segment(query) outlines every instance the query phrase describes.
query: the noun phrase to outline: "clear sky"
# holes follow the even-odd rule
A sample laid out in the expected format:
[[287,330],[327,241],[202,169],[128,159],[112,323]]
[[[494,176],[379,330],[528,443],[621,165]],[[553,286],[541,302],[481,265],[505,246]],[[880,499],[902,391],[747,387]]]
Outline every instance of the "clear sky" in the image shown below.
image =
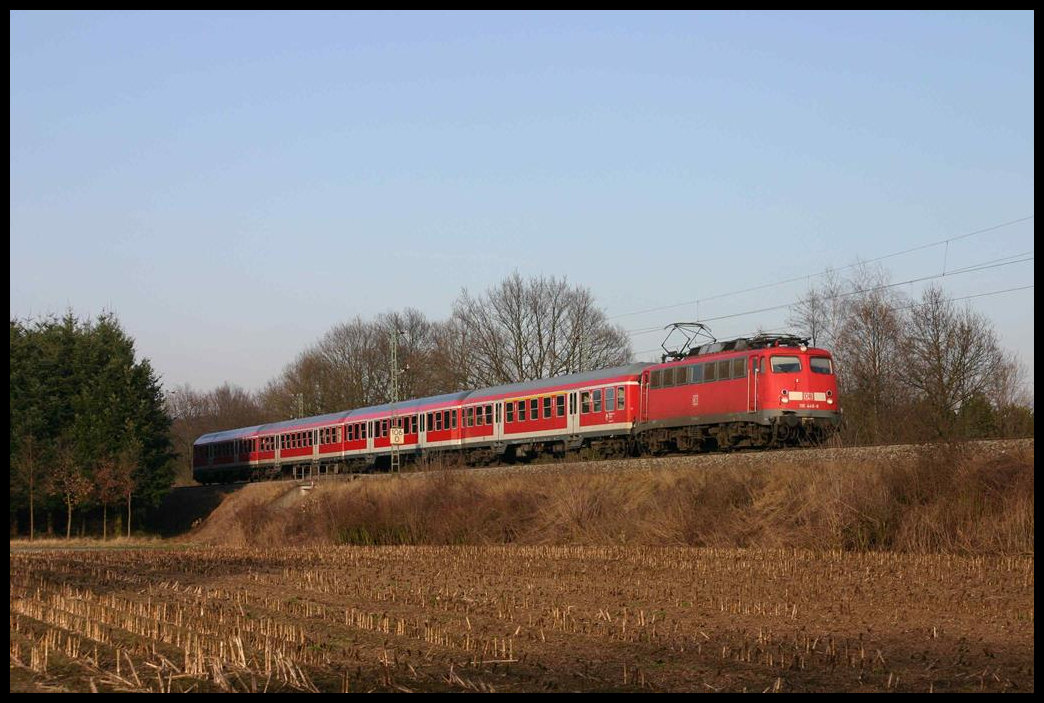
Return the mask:
[[931,282],[992,321],[1005,348],[1019,355],[1033,381],[1034,85],[1033,12],[15,12],[11,19],[11,316],[20,318],[72,311],[81,318],[112,310],[169,389],[184,384],[206,391],[225,382],[256,391],[338,322],[414,307],[433,320],[445,320],[462,288],[478,295],[510,274],[559,276],[589,289],[611,320],[629,330],[639,359],[657,358],[665,324],[704,319],[718,338],[786,328],[784,304],[799,298],[824,270],[880,259],[902,292],[915,296]]

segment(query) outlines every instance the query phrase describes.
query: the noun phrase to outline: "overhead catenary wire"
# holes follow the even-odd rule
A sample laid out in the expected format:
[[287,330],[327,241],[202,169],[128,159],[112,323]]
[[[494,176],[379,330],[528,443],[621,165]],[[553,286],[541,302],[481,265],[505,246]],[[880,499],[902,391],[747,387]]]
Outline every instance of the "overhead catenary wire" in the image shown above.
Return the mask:
[[[1029,251],[1007,257],[979,263],[945,273],[933,274],[867,288],[848,291],[832,296],[825,296],[823,300],[833,300],[845,297],[946,277],[950,277],[1034,260],[1033,252]],[[700,322],[707,322],[728,319],[789,308],[801,302],[800,300],[794,300],[786,303],[718,316],[701,318]],[[661,326],[650,327],[624,331],[631,337],[663,330]],[[1031,285],[1018,288],[1007,289],[998,292],[1007,292],[1032,288]],[[975,295],[965,296],[966,298],[987,296],[994,293],[984,293]],[[1006,260],[1014,257],[1022,257],[1011,261]]]
[[[952,298],[954,302],[968,299],[984,297],[1027,290],[1035,288],[1034,284],[1033,284],[974,294]],[[914,307],[917,303],[911,303],[904,305],[888,306],[891,311],[898,311],[910,309]],[[658,348],[652,348],[635,352],[636,355],[642,355],[662,351]],[[638,334],[646,334],[656,331],[662,331],[664,328],[657,327]],[[765,333],[782,333],[784,330],[759,330]],[[734,317],[730,315],[719,318],[708,318],[711,319],[724,319],[728,317]],[[748,313],[743,313],[736,315],[749,314],[753,314],[753,311]],[[779,307],[788,307],[794,303],[784,306],[776,306]]]
[[[827,269],[822,272],[803,275],[737,290],[700,298],[693,300],[608,316],[609,320],[639,315],[698,304],[704,302],[774,287],[825,275],[831,269]],[[845,266],[833,270],[838,272],[881,261],[917,251],[937,246],[944,245],[970,237],[997,230],[1034,219],[1034,215],[1030,215],[944,239],[920,245]]]

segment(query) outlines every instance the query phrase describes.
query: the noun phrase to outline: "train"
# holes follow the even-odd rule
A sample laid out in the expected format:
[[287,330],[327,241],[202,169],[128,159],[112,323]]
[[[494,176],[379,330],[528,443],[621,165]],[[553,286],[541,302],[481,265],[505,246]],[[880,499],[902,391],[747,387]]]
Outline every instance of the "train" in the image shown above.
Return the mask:
[[809,345],[807,338],[785,334],[763,334],[698,345],[662,358],[660,362],[645,362],[403,401],[204,434],[193,443],[193,479],[204,484],[396,470],[405,464],[448,460],[474,466],[552,459],[616,458],[674,453],[778,448],[819,444],[836,432],[842,419],[834,362],[830,351]]

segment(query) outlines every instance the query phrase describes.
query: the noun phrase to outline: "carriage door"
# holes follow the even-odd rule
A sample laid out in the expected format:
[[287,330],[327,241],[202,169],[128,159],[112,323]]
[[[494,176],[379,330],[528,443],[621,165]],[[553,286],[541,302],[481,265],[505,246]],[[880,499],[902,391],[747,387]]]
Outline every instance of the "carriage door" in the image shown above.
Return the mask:
[[641,376],[640,382],[639,403],[639,412],[638,417],[640,422],[647,422],[649,418],[649,406],[648,397],[650,382],[650,375],[649,371],[644,371]]
[[756,412],[758,409],[757,398],[760,379],[760,370],[759,372],[760,357],[756,356],[750,356],[747,361],[748,367],[747,375],[748,399],[748,412]]
[[577,434],[580,430],[578,400],[578,395],[576,391],[568,392],[567,421],[567,429],[570,434]]

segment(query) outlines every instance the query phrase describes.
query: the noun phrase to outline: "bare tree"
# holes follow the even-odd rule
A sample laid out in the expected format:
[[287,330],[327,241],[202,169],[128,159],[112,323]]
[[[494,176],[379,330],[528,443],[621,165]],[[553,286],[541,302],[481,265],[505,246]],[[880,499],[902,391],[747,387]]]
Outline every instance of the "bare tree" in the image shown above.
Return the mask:
[[115,457],[107,456],[100,460],[95,470],[94,479],[98,499],[103,508],[103,540],[108,538],[107,519],[109,506],[116,503],[127,495],[126,482],[129,477],[122,469]]
[[208,432],[236,427],[245,427],[284,417],[273,413],[271,409],[264,407],[259,400],[258,394],[250,393],[236,386],[226,383],[217,388],[206,392],[195,391],[186,385],[170,390],[165,397],[166,411],[173,420],[171,430],[174,450],[179,458],[179,481],[186,483],[192,479],[192,450],[194,442],[199,436]]
[[142,445],[136,438],[131,438],[118,454],[114,463],[114,484],[126,499],[127,514],[126,533],[127,537],[131,537],[132,515],[132,497],[137,484],[137,480],[135,474],[141,461]]
[[621,327],[610,325],[603,312],[597,308],[589,291],[580,287],[569,287],[565,279],[541,277],[525,280],[516,272],[480,297],[475,297],[464,290],[454,305],[453,319],[464,353],[458,353],[468,370],[469,381],[477,385],[491,385],[528,380],[622,364],[630,360],[631,352],[627,335]]
[[842,298],[833,339],[838,360],[839,377],[845,411],[849,419],[849,431],[859,443],[876,443],[896,440],[902,414],[900,407],[909,395],[898,391],[901,341],[901,300],[889,287],[887,274],[880,268],[861,267],[857,269],[848,291]]
[[903,347],[905,351],[901,372],[902,378],[917,394],[925,411],[926,430],[939,437],[952,437],[955,431],[957,415],[963,405],[978,395],[990,396],[1003,373],[1007,359],[999,347],[992,327],[986,319],[968,310],[958,310],[939,288],[933,286],[925,290],[919,302],[911,308]]
[[385,403],[392,398],[392,343],[396,345],[396,377],[399,399],[441,393],[452,389],[444,387],[442,377],[432,365],[438,361],[439,326],[430,322],[417,310],[410,308],[402,312],[386,313],[369,322],[360,318],[335,326],[287,367],[279,379],[268,386],[262,395],[267,406],[278,409],[286,417],[298,414],[311,415]]
[[13,477],[19,489],[24,489],[28,495],[29,517],[29,538],[31,542],[34,538],[35,528],[35,499],[40,486],[46,477],[44,463],[41,456],[40,442],[30,433],[26,432],[21,438],[13,464]]
[[848,290],[836,271],[829,269],[824,273],[822,285],[817,288],[810,287],[804,296],[791,308],[787,322],[796,332],[809,338],[813,346],[832,349],[835,345],[845,314],[845,301]]
[[996,414],[996,433],[1003,437],[1033,436],[1033,406],[1034,402],[1031,390],[1027,388],[1025,380],[1025,367],[1014,353],[1006,355],[995,373],[995,393],[992,398]]
[[49,475],[49,493],[56,496],[60,497],[67,509],[67,523],[66,538],[70,540],[73,510],[87,503],[93,492],[93,483],[76,457],[71,444],[63,439],[59,439],[54,454],[54,465]]

